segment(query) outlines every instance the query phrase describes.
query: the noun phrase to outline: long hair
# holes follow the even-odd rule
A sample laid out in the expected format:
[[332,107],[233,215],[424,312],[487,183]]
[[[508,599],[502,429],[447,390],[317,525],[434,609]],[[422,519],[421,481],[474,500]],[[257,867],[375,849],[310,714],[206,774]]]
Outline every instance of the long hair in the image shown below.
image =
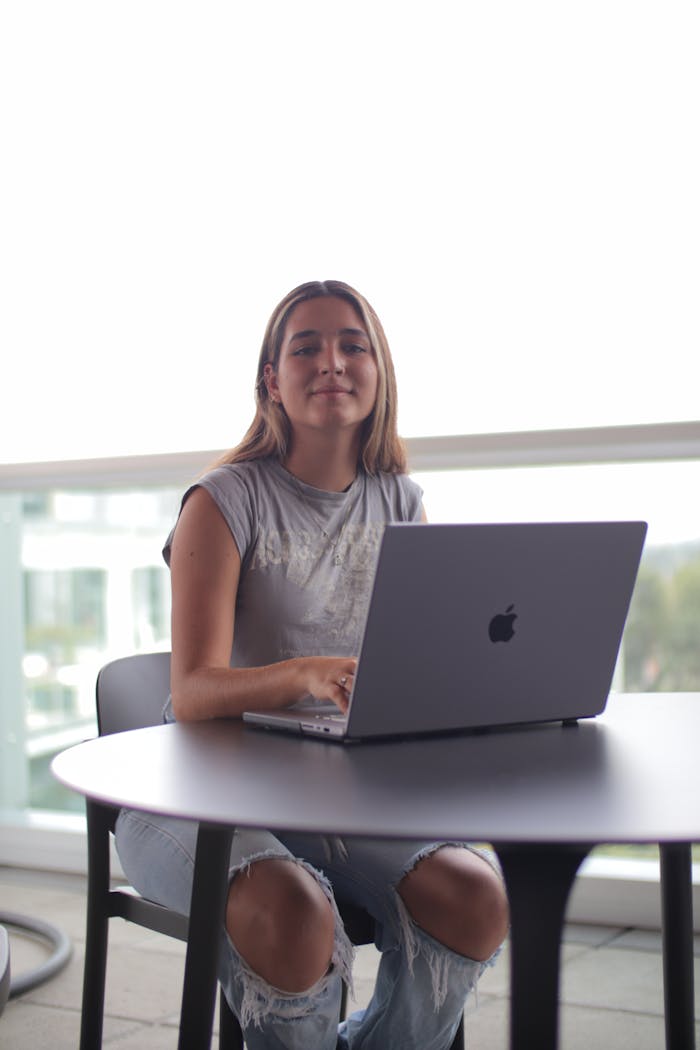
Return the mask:
[[293,310],[299,303],[321,297],[334,297],[344,299],[355,309],[367,332],[376,362],[378,375],[377,392],[374,408],[363,424],[360,446],[360,459],[367,473],[406,473],[406,451],[397,431],[397,388],[393,363],[384,330],[373,308],[361,294],[344,282],[328,280],[321,282],[307,282],[290,291],[274,309],[267,325],[259,358],[255,388],[256,411],[253,421],[239,444],[219,458],[217,465],[271,457],[282,460],[289,450],[291,437],[290,421],[282,405],[269,400],[263,371],[268,364],[277,370],[286,324]]

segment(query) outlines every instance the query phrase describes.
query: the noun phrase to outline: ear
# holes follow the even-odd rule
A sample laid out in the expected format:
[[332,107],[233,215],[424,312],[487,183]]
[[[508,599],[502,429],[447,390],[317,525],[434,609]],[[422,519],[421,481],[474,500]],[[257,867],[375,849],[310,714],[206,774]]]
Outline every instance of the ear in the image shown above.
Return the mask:
[[267,363],[264,367],[263,376],[265,384],[270,400],[275,401],[279,401],[279,391],[276,374],[271,363]]

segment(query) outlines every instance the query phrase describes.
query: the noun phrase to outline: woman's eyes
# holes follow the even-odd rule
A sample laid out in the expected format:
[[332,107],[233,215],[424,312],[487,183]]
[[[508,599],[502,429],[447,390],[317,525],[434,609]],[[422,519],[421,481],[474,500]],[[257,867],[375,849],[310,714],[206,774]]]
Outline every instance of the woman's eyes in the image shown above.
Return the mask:
[[[360,344],[344,344],[340,347],[344,353],[352,356],[364,353],[369,353],[368,347]],[[310,346],[302,346],[297,348],[292,352],[292,356],[308,356],[320,352],[321,347],[309,345]]]

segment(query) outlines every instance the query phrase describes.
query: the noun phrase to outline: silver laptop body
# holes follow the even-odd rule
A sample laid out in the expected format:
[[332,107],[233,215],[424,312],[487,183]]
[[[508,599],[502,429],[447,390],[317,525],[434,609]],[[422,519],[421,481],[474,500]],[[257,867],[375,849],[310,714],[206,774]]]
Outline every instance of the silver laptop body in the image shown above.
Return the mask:
[[348,740],[445,732],[556,720],[568,721],[600,714],[606,704],[646,534],[646,522],[614,522],[495,524],[387,524],[380,550],[348,715],[344,716],[332,705],[300,706],[277,711],[244,712],[244,719],[255,725],[304,733],[323,739]]

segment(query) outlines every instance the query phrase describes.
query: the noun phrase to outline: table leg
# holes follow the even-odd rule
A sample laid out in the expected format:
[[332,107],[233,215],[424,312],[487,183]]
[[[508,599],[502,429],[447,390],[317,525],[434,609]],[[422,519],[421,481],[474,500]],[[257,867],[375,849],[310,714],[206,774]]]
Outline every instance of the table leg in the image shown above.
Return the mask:
[[179,1050],[210,1050],[217,983],[217,964],[220,930],[224,918],[228,884],[228,863],[232,833],[232,829],[224,826],[200,824],[198,833],[192,894],[178,1045]]
[[570,846],[507,844],[495,848],[503,869],[510,904],[511,922],[511,983],[510,1050],[556,1050],[558,1037],[559,964],[562,928],[568,897],[580,865],[591,848],[586,846]]
[[695,1050],[693,921],[691,845],[686,843],[660,844],[660,859],[665,1016],[666,1046],[669,1050]]

